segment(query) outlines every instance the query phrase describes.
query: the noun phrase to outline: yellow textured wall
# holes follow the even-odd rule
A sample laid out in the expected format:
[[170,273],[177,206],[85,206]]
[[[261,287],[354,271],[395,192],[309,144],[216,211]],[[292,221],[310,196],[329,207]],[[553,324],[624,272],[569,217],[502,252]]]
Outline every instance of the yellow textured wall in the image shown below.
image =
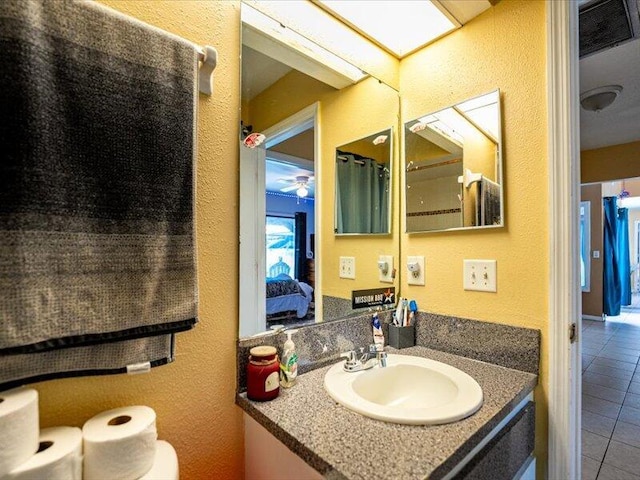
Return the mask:
[[213,97],[200,96],[198,111],[197,234],[200,302],[199,323],[194,330],[178,335],[176,363],[151,370],[149,374],[133,376],[122,375],[49,381],[34,386],[40,393],[41,426],[81,425],[89,418],[103,410],[126,405],[145,404],[157,411],[159,437],[170,442],[177,449],[182,479],[243,479],[243,425],[240,410],[234,405],[236,374],[235,348],[237,335],[238,280],[237,276],[238,254],[238,171],[237,127],[239,120],[239,2],[109,0],[104,3],[134,17],[179,35],[198,44],[215,46],[219,53]]
[[254,128],[254,131],[263,131],[294,114],[324,97],[337,92],[337,90],[315,79],[293,69],[274,84],[249,101],[242,104],[242,114]]
[[386,142],[374,145],[373,140],[375,138],[380,134],[388,135],[390,139],[390,129],[377,132],[370,136],[361,138],[356,141],[347,143],[339,146],[340,150],[360,155],[374,160],[380,164],[386,164],[388,168],[392,154],[391,145],[389,138]]
[[497,181],[496,176],[496,144],[481,132],[475,129],[472,134],[465,136],[465,140],[463,154],[464,167],[469,169],[474,173],[481,173],[490,180]]
[[313,161],[314,155],[314,139],[315,133],[313,128],[311,128],[274,146],[270,149],[273,151],[282,153]]
[[[409,255],[424,255],[426,264],[426,286],[408,286],[404,274],[401,287],[403,295],[416,299],[421,310],[538,329],[542,331],[542,359],[539,385],[536,390],[537,411],[536,450],[539,472],[546,472],[548,367],[547,360],[548,299],[548,201],[546,63],[546,21],[545,2],[538,0],[501,2],[457,31],[401,61],[401,92],[403,121],[415,118],[500,87],[502,95],[506,228],[480,231],[402,235],[401,248],[403,260]],[[467,292],[463,290],[463,259],[497,259],[498,293]]]
[[629,178],[631,179],[626,179],[622,181],[623,188],[629,192],[631,196],[640,196],[640,178]]
[[581,151],[581,183],[588,183],[622,179],[640,176],[640,141],[625,144],[615,145],[596,149]]
[[[320,262],[322,273],[322,294],[351,299],[351,290],[389,286],[378,281],[377,259],[379,255],[393,255],[397,263],[399,249],[398,228],[397,221],[391,225],[395,234],[376,236],[334,236],[335,218],[335,148],[392,127],[393,133],[394,163],[398,157],[398,137],[397,128],[399,112],[398,94],[395,90],[371,77],[338,91],[294,70],[253,99],[249,104],[250,121],[258,131],[262,131],[317,101],[320,103],[319,125],[320,137],[320,173],[316,172],[320,194],[322,209],[322,216],[318,229],[322,230]],[[356,280],[339,279],[339,256],[352,256],[356,258]],[[398,219],[398,179],[396,174],[392,188],[392,218]]]
[[[333,180],[323,185],[323,212],[321,226],[323,232],[333,232],[335,224],[335,151],[337,147],[391,127],[393,131],[393,147],[397,153],[399,137],[397,130],[399,115],[399,102],[397,92],[374,78],[369,78],[324,100],[321,105],[322,131],[322,177]],[[397,219],[399,214],[398,174],[392,180],[392,194],[391,207],[392,221],[391,230],[394,234],[379,236],[368,236],[358,235],[336,236],[330,233],[323,236],[322,242],[323,294],[350,299],[352,290],[391,286],[378,281],[379,272],[377,266],[378,255],[393,255],[397,266],[399,244]],[[339,278],[339,256],[351,256],[356,258],[356,280]],[[398,172],[397,162],[392,165],[392,172]],[[396,152],[393,162],[397,161],[398,157]]]
[[435,163],[434,160],[440,157],[448,156],[452,153],[431,142],[420,135],[409,132],[405,128],[405,143],[408,148],[406,149],[404,158],[407,164],[411,162],[422,164],[428,164]]

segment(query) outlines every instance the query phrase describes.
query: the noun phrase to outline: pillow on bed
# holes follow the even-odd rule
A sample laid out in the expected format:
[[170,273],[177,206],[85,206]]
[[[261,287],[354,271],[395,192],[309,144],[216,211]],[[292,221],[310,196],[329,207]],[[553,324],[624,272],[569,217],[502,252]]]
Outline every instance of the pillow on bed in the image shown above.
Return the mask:
[[281,296],[285,295],[298,294],[304,295],[298,284],[298,282],[294,280],[289,276],[285,274],[281,274],[272,278],[267,277],[266,282],[266,297],[269,298]]

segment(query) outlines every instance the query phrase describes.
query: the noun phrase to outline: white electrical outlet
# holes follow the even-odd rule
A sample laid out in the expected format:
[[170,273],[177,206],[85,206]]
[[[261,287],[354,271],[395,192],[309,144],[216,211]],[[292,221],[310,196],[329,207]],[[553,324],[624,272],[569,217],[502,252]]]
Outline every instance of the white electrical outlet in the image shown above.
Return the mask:
[[425,267],[424,256],[407,256],[407,271],[408,269],[407,281],[408,285],[418,285],[425,286]]
[[497,292],[497,260],[464,260],[464,261],[463,284],[464,290],[469,290],[489,292]]
[[355,257],[342,257],[342,255],[339,259],[339,278],[354,279],[356,278],[355,273]]
[[379,280],[380,282],[389,283],[393,283],[395,275],[392,255],[380,255],[378,260]]

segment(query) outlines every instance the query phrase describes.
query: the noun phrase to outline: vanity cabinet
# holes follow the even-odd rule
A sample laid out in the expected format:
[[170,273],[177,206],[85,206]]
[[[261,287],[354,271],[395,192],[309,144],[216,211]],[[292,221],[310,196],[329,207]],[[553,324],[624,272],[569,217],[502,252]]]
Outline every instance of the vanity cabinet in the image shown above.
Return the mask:
[[245,458],[245,480],[322,480],[324,477],[288,448],[279,440],[255,420],[245,413],[244,416]]
[[523,479],[529,475],[528,465],[532,457],[535,441],[535,402],[529,402],[495,436],[454,478],[458,480],[500,480]]

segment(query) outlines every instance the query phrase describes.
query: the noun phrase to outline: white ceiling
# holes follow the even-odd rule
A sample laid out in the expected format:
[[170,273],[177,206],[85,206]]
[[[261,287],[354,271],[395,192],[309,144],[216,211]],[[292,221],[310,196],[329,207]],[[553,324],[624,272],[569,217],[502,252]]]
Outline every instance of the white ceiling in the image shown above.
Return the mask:
[[581,150],[585,150],[626,143],[640,140],[640,37],[624,44],[584,58],[580,60],[580,93],[597,87],[609,85],[621,85],[623,90],[612,105],[597,113],[580,109]]
[[[267,157],[265,175],[266,192],[285,193],[295,196],[295,191],[281,192],[281,190],[295,184],[296,182],[296,177],[301,176],[313,177],[313,161],[307,163],[307,166],[301,158],[299,164],[280,161],[282,157],[274,158],[270,158],[275,152],[268,152]],[[315,183],[312,178],[307,186],[309,191],[307,196],[312,199],[315,195]]]
[[246,100],[250,100],[270,86],[292,70],[290,67],[254,50],[244,45],[242,47],[242,98]]

